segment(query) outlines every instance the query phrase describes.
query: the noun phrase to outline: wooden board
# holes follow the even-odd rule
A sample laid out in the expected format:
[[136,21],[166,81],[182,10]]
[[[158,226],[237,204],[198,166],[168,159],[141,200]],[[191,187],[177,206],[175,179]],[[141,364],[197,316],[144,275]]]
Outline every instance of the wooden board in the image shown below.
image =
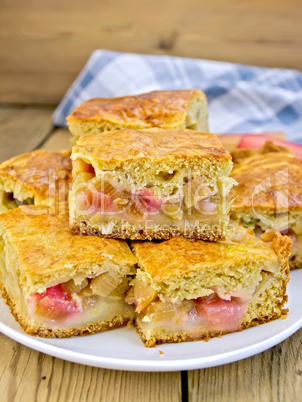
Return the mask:
[[263,402],[276,401],[301,401],[302,383],[302,329],[282,343],[267,351],[250,358],[231,364],[209,369],[192,371],[188,372],[188,376],[189,402],[198,402],[207,401],[224,402],[259,401]]
[[174,55],[235,62],[276,67],[284,67],[302,69],[302,58],[301,54],[302,38],[301,22],[302,4],[301,0],[269,0],[253,2],[249,1],[187,0],[154,0],[150,2],[138,0],[121,1],[74,0],[72,4],[58,0],[45,0],[41,3],[37,0],[2,1],[0,19],[1,28],[0,33],[0,85],[1,89],[0,102],[6,103],[57,104],[85,63],[93,50],[100,48],[131,52]]
[[0,334],[0,343],[2,350],[0,357],[0,379],[1,401],[37,401],[41,402],[48,401],[76,402],[81,401],[103,401],[156,402],[181,401],[181,377],[179,372],[171,373],[150,373],[128,372],[100,369],[71,363],[39,353],[23,346]]
[[57,151],[71,148],[70,140],[71,136],[70,132],[66,129],[55,129],[51,136],[44,142],[41,146],[42,149],[51,150]]
[[52,129],[51,117],[54,109],[15,108],[0,108],[0,162],[1,162],[19,154],[31,151],[42,143],[48,136]]

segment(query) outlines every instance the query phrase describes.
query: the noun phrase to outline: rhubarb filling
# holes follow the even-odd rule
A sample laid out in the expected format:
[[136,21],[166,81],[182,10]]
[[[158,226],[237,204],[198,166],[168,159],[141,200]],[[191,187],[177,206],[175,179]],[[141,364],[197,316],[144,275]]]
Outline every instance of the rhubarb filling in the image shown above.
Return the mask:
[[[77,209],[77,214],[90,217],[90,224],[97,224],[113,217],[117,220],[135,223],[150,220],[157,224],[170,224],[188,221],[194,221],[202,216],[202,221],[209,224],[216,223],[220,219],[225,219],[229,207],[223,186],[207,183],[205,179],[200,177],[184,178],[181,186],[175,186],[166,197],[161,195],[159,186],[153,183],[148,183],[145,187],[138,189],[130,184],[131,180],[127,175],[129,185],[125,184],[125,177],[123,181],[111,178],[103,179],[96,177],[93,167],[85,162],[77,160],[74,165],[75,175],[74,187],[71,193],[71,198]],[[77,169],[85,170],[79,173]]]
[[253,298],[258,296],[263,290],[272,280],[272,275],[264,272],[261,275],[262,279],[254,291],[252,295],[246,292],[233,292],[223,293],[214,289],[208,289],[207,296],[200,297],[193,299],[185,299],[181,301],[161,300],[156,292],[152,287],[144,285],[142,281],[135,279],[126,297],[126,302],[130,304],[134,304],[137,315],[137,321],[146,329],[151,330],[164,330],[164,333],[184,331],[192,336],[206,333],[233,332],[241,329],[242,321],[248,305]]
[[[181,331],[192,332],[198,329],[221,332],[227,332],[239,330],[246,309],[247,303],[246,299],[238,297],[231,297],[227,300],[220,297],[215,293],[208,296],[190,300],[186,299],[180,302],[164,302],[158,299],[141,310],[136,305],[136,311],[138,314],[138,318],[143,324],[147,324],[148,328],[164,328],[168,331]],[[132,300],[128,298],[126,299],[129,303]]]
[[34,322],[55,328],[60,327],[72,327],[76,328],[86,325],[92,324],[98,321],[110,320],[117,316],[125,316],[126,313],[130,318],[133,314],[133,308],[125,303],[125,293],[128,287],[128,280],[125,276],[123,279],[117,278],[112,275],[106,273],[94,278],[87,278],[76,282],[73,280],[47,288],[44,292],[31,294],[28,300],[28,315]]

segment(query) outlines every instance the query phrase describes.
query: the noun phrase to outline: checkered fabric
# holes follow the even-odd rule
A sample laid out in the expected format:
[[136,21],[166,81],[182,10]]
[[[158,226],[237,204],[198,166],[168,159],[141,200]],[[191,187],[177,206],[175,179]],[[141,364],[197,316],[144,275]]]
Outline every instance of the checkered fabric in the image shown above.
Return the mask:
[[302,73],[292,70],[257,67],[222,62],[175,57],[121,53],[104,50],[97,50],[92,54],[87,63],[56,109],[53,118],[54,126],[66,126],[65,118],[80,104],[86,100],[95,97],[111,97],[136,94],[157,90],[198,88],[206,93],[209,104],[209,123],[211,132],[217,133],[258,133],[272,131],[284,131],[288,140],[302,142]]

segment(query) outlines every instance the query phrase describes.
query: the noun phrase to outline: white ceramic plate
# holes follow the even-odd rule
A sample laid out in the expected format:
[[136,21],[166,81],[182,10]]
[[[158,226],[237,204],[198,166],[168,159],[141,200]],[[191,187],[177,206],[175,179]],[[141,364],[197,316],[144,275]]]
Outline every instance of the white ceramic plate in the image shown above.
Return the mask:
[[124,328],[84,337],[75,337],[67,339],[46,339],[34,337],[25,334],[11,315],[7,306],[0,302],[0,332],[20,343],[38,351],[69,361],[96,367],[134,371],[174,371],[207,368],[237,361],[259,353],[281,342],[302,327],[302,305],[301,300],[302,278],[302,269],[290,273],[291,280],[288,286],[289,301],[287,307],[291,310],[285,320],[281,319],[236,333],[226,335],[221,338],[214,338],[207,342],[203,341],[161,345],[154,348],[145,348],[134,328]]

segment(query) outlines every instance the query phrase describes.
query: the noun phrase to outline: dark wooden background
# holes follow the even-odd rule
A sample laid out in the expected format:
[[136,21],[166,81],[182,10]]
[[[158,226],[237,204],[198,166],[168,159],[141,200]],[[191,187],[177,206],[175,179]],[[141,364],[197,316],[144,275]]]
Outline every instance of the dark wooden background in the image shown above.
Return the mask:
[[174,55],[236,62],[266,66],[302,69],[302,31],[301,27],[302,7],[302,0],[192,0],[74,0],[70,2],[59,0],[0,0],[0,103],[9,104],[53,105],[57,104],[87,60],[93,50],[100,48],[131,52]]

